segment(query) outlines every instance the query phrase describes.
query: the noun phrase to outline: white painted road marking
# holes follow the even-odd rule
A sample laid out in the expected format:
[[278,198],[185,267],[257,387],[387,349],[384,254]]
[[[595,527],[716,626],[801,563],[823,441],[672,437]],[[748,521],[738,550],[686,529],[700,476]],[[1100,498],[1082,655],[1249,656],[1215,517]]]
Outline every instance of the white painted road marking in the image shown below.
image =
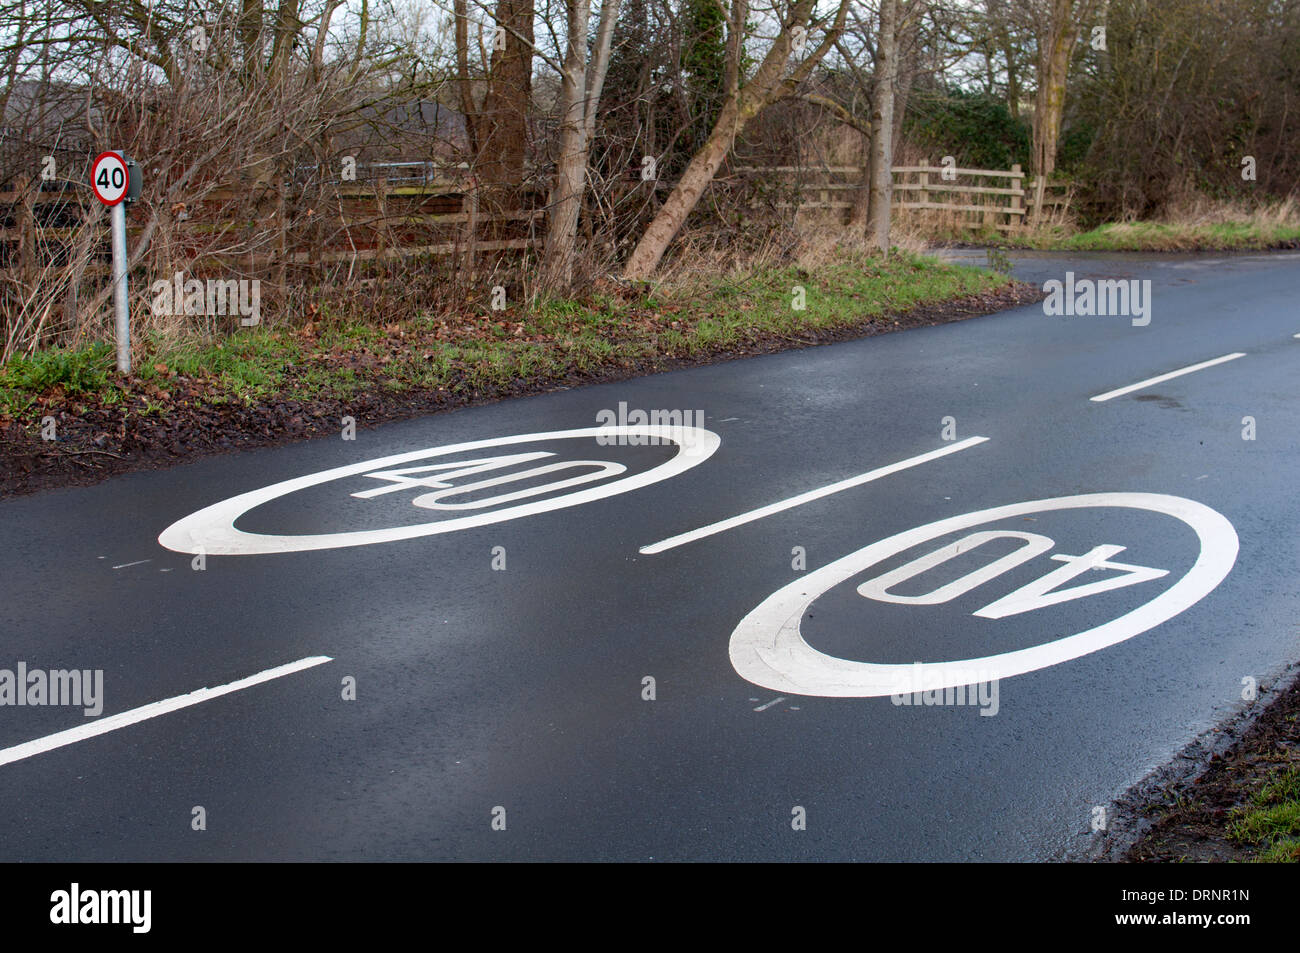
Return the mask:
[[734,517],[639,548],[641,554],[656,554],[735,527],[878,479],[987,441],[988,437],[976,436],[930,452],[873,470],[739,515]]
[[756,712],[760,712],[764,711],[780,702],[785,700],[785,696],[780,696],[775,699],[753,709]]
[[[938,605],[951,601],[1048,552],[1056,545],[1054,540],[1041,534],[1007,530],[995,530],[974,533],[867,581],[857,587],[858,593],[866,598],[881,602],[914,606]],[[1108,544],[1094,547],[1082,557],[1059,553],[1049,559],[1068,564],[1054,570],[974,612],[976,617],[998,619],[1164,577],[1168,570],[1110,562],[1109,558],[1125,550],[1125,546]],[[961,554],[973,552],[989,541],[1019,539],[1023,544],[1014,551],[924,594],[902,595],[891,593],[890,589],[924,574]],[[1118,570],[1122,574],[1062,589],[1067,582],[1082,576],[1091,576],[1095,569]]]
[[[594,501],[643,487],[680,474],[707,460],[722,442],[717,434],[700,428],[657,425],[607,426],[526,434],[461,443],[378,458],[284,481],[215,503],[170,525],[157,538],[162,547],[181,553],[213,555],[243,555],[320,550],[417,538],[487,525]],[[444,520],[370,530],[308,535],[281,535],[246,533],[234,526],[241,516],[262,504],[314,486],[407,463],[483,449],[552,440],[623,436],[658,439],[677,446],[674,457],[648,470],[582,490],[484,512]]]
[[110,567],[114,570],[131,567],[131,566],[143,564],[152,561],[148,559],[145,559],[125,564],[117,565]]
[[203,688],[187,694],[156,702],[35,740],[0,750],[0,766],[21,760],[209,700],[331,661],[332,657],[316,656],[273,668],[243,679],[214,688]]
[[1027,514],[1113,506],[1170,515],[1195,530],[1201,546],[1194,565],[1174,585],[1139,607],[1105,624],[1039,645],[986,657],[926,664],[926,689],[944,689],[973,683],[972,672],[982,681],[1006,678],[1065,662],[1127,640],[1172,618],[1212,592],[1233,568],[1240,544],[1234,528],[1224,516],[1201,503],[1168,495],[1123,492],[1091,494],[1033,501],[978,511],[934,522],[884,539],[839,559],[777,590],[747,615],[732,633],[728,654],[737,673],[751,683],[779,692],[827,697],[879,697],[912,690],[914,666],[853,661],[829,656],[808,645],[800,633],[801,620],[810,606],[825,593],[878,563],[920,544],[960,530]]
[[1101,402],[1139,390],[1149,386],[1245,356],[1245,352],[1236,352],[1141,381],[1136,383],[1089,398],[1094,402]]

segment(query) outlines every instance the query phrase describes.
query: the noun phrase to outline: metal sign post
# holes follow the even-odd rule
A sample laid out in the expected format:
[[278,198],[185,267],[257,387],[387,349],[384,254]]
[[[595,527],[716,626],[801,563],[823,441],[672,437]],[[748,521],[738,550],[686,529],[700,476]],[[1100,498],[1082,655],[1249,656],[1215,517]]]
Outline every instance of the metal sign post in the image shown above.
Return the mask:
[[97,198],[110,209],[113,298],[114,302],[117,369],[122,375],[129,375],[131,369],[129,304],[127,266],[127,250],[124,201],[130,201],[139,195],[141,182],[130,173],[135,164],[118,150],[101,153],[94,161],[91,170],[91,184]]
[[113,299],[114,299],[117,370],[124,375],[129,375],[131,370],[129,303],[127,268],[127,250],[124,205],[120,202],[110,207],[111,231]]

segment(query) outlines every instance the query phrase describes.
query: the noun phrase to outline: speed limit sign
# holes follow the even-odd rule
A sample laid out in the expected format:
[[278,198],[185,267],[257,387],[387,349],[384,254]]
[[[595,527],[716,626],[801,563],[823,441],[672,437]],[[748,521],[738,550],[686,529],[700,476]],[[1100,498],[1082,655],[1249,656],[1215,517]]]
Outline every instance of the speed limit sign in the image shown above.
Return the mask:
[[117,152],[109,151],[101,154],[94,160],[91,171],[91,184],[97,198],[106,206],[112,207],[120,203],[126,197],[130,180],[130,175],[125,159]]
[[91,186],[98,200],[109,208],[112,251],[112,284],[114,303],[118,371],[123,374],[130,374],[130,332],[128,278],[128,258],[126,228],[126,206],[122,203],[137,200],[141,191],[141,181],[132,181],[131,169],[134,164],[122,151],[106,151],[95,157],[91,169]]

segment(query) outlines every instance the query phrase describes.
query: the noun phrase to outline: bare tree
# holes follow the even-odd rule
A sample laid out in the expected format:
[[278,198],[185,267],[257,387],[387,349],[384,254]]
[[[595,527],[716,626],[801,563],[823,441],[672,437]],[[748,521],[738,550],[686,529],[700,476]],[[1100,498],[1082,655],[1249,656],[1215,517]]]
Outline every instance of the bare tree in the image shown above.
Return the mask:
[[742,84],[740,67],[743,56],[743,38],[747,9],[746,0],[733,0],[729,34],[727,93],[710,136],[695,155],[635,247],[624,268],[624,279],[641,281],[652,274],[673,238],[677,235],[732,148],[732,144],[745,125],[765,107],[793,93],[832,48],[843,30],[849,0],[840,0],[833,19],[818,46],[786,76],[785,72],[793,47],[801,44],[819,23],[813,16],[816,0],[795,0],[754,75]]
[[1030,0],[1031,15],[1037,26],[1037,87],[1032,137],[1035,173],[1046,178],[1054,172],[1065,102],[1069,66],[1081,26],[1090,22],[1098,0]]
[[[37,251],[28,275],[0,270],[0,359],[52,343],[74,344],[103,332],[100,310],[108,297],[108,283],[95,279],[100,206],[93,202],[84,212],[70,196],[83,189],[85,163],[98,151],[116,147],[145,158],[146,190],[131,213],[129,264],[157,278],[181,273],[269,273],[282,290],[293,244],[313,242],[314,229],[345,229],[332,183],[339,174],[340,154],[329,146],[332,135],[363,125],[363,114],[399,95],[406,103],[421,96],[420,88],[397,86],[390,79],[396,49],[381,25],[354,43],[327,41],[297,21],[308,18],[296,2],[283,1],[269,17],[261,3],[247,3],[205,22],[206,36],[196,34],[175,0],[158,0],[156,30],[127,50],[74,0],[0,0],[0,13],[40,7],[40,15],[14,21],[0,15],[0,69],[6,71],[0,141],[0,181],[34,180],[47,154],[58,161],[42,209],[56,213],[70,228],[29,227],[24,248]],[[337,0],[303,0],[312,3],[314,30],[325,31]],[[162,49],[172,58],[169,66],[157,61]]]
[[899,0],[881,0],[880,21],[876,54],[876,73],[872,107],[872,135],[870,147],[870,184],[868,229],[881,252],[887,255],[889,250],[892,194],[892,166],[895,86],[898,49],[897,29]]
[[543,286],[552,289],[566,289],[572,282],[578,221],[585,189],[591,142],[594,132],[597,111],[609,63],[613,32],[618,18],[619,0],[603,0],[592,63],[587,65],[587,33],[591,0],[567,0],[567,47],[562,76],[563,121],[559,155],[550,201],[550,215],[543,253]]
[[477,155],[479,147],[479,139],[477,129],[477,110],[473,94],[473,83],[470,75],[469,58],[469,19],[466,0],[454,0],[454,35],[457,87],[461,111],[465,119],[470,155]]
[[479,125],[478,166],[484,182],[497,189],[503,198],[517,192],[523,181],[528,141],[528,118],[531,112],[534,41],[534,0],[499,0],[496,10],[496,31],[493,37],[490,76]]

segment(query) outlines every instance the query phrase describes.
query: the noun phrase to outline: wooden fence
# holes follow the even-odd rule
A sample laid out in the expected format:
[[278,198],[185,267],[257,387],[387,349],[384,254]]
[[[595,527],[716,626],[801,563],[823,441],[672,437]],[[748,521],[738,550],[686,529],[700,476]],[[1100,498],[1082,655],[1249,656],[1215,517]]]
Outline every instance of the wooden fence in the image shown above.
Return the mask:
[[[929,165],[926,160],[919,166],[894,166],[893,210],[907,213],[923,210],[956,212],[968,227],[1018,231],[1053,209],[1068,205],[1069,183],[1048,183],[1040,176],[1033,177],[1026,189],[1027,176],[1018,163],[1005,171]],[[772,207],[805,210],[837,210],[844,219],[857,203],[864,188],[866,169],[860,166],[788,167],[740,167],[734,172],[784,182],[794,198],[772,202]]]
[[[165,224],[172,227],[172,260],[188,270],[198,260],[204,268],[264,272],[283,288],[289,269],[313,269],[345,263],[393,260],[422,255],[458,256],[471,273],[479,256],[522,252],[539,245],[546,213],[543,208],[480,209],[479,194],[463,168],[453,167],[432,175],[422,166],[420,175],[376,165],[360,171],[364,181],[318,186],[308,196],[302,186],[282,179],[261,186],[260,221],[233,221],[222,210],[244,196],[229,188],[208,189],[194,205],[164,212]],[[893,168],[895,213],[954,212],[967,227],[1015,231],[1068,202],[1068,185],[1027,177],[1018,164],[1006,171],[937,166],[927,163]],[[109,274],[107,222],[87,185],[64,183],[53,189],[29,178],[0,193],[0,267],[28,281],[38,268],[77,259],[73,241],[86,220],[99,222],[90,241],[83,235],[91,259],[80,273],[93,277]],[[862,193],[865,169],[858,166],[786,167],[733,167],[732,174],[773,185],[779,196],[767,206],[801,211],[830,210],[845,220]],[[214,237],[242,235],[254,250],[240,253],[213,252]],[[134,248],[149,212],[142,209],[128,215],[128,240]]]
[[[271,271],[282,285],[287,269],[405,258],[419,255],[460,256],[472,271],[477,257],[498,252],[520,252],[537,246],[543,231],[544,208],[483,210],[474,183],[454,177],[390,185],[385,175],[314,189],[309,197],[293,184],[280,179],[261,187],[257,221],[230,218],[228,207],[247,196],[227,187],[203,190],[198,200],[161,211],[159,224],[171,229],[177,261],[198,259],[207,267]],[[88,275],[108,275],[108,217],[102,213],[88,186],[66,183],[51,189],[29,178],[0,193],[0,267],[26,277],[45,266],[62,264],[75,256],[73,241],[87,222],[95,222],[90,261],[83,271]],[[133,248],[155,210],[145,206],[127,215],[128,245]],[[220,252],[212,249],[242,245],[252,248],[246,252]]]

